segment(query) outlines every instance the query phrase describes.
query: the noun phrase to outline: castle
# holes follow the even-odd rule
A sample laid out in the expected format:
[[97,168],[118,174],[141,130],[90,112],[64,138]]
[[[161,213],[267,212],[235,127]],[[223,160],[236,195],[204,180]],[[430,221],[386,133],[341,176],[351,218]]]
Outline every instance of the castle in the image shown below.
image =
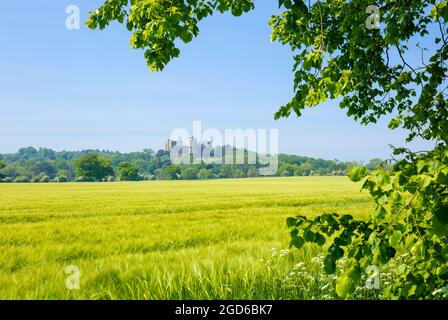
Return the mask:
[[[201,152],[205,149],[211,150],[213,146],[213,141],[205,141],[199,144],[196,139],[192,136],[191,135],[188,139],[188,149],[190,154],[194,154],[195,147],[199,149],[196,150],[201,150]],[[179,146],[182,148],[182,140],[176,141],[169,139],[165,141],[164,148],[165,151],[170,152],[174,147]]]

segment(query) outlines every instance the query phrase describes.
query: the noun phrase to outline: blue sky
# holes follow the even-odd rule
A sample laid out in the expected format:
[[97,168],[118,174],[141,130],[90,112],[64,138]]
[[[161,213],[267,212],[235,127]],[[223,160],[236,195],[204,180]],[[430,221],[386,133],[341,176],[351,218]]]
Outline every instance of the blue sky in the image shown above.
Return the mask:
[[[331,159],[350,160],[366,160],[376,157],[386,158],[391,154],[388,144],[403,145],[406,132],[388,130],[386,120],[374,126],[364,127],[351,120],[332,102],[306,111],[301,118],[273,120],[274,111],[292,97],[292,59],[289,48],[269,42],[270,28],[267,23],[269,16],[277,10],[276,1],[257,1],[255,11],[239,18],[218,14],[201,23],[201,35],[187,46],[181,46],[181,57],[171,62],[162,73],[150,73],[146,67],[142,52],[131,50],[129,46],[129,34],[121,25],[114,25],[102,31],[93,31],[82,26],[80,30],[69,31],[65,27],[66,7],[71,4],[78,5],[84,13],[97,7],[102,1],[82,0],[61,1],[47,0],[31,1],[6,1],[0,13],[0,153],[14,152],[23,146],[48,147],[58,150],[107,149],[125,152],[148,148],[159,149],[174,128],[190,129],[194,120],[201,120],[203,128],[254,128],[279,129],[279,148],[281,152]],[[415,142],[412,147],[425,148],[425,142]],[[82,22],[87,19],[83,13]]]

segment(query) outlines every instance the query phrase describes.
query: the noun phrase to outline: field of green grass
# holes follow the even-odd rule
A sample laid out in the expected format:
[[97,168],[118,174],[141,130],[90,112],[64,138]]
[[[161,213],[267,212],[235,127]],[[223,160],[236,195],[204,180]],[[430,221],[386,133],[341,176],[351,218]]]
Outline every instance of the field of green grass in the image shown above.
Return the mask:
[[[358,217],[364,216],[374,208],[367,193],[360,193],[360,185],[351,183],[346,177],[294,177],[288,178],[265,178],[198,181],[162,181],[111,183],[26,184],[0,184],[0,299],[314,299],[334,298],[334,292],[331,277],[324,275],[320,267],[322,248],[309,246],[301,250],[288,249],[289,236],[285,221],[287,217],[299,214],[311,215],[324,212],[348,213]],[[71,291],[66,288],[66,268],[71,264],[80,269],[80,289]]]

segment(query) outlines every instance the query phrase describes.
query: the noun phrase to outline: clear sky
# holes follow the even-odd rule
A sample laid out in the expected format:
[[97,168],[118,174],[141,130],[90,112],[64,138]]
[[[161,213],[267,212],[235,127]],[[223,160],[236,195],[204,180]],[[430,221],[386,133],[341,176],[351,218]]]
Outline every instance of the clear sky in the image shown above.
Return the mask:
[[[80,30],[65,29],[66,7],[71,4],[78,5],[83,13],[82,22],[86,20],[86,13],[100,5],[100,0],[27,0],[4,2],[0,15],[0,153],[14,152],[23,146],[48,147],[56,150],[107,149],[125,152],[148,148],[159,149],[174,128],[191,129],[193,120],[201,120],[203,128],[243,128],[277,128],[279,132],[279,148],[281,152],[331,159],[350,160],[366,160],[376,157],[386,158],[391,154],[388,144],[403,145],[405,132],[388,130],[386,120],[374,126],[364,127],[354,122],[333,102],[309,110],[300,118],[273,120],[275,111],[292,97],[292,58],[289,48],[270,42],[270,28],[267,23],[271,14],[277,10],[277,1],[257,0],[255,11],[239,18],[217,14],[202,23],[200,36],[181,48],[181,56],[170,63],[162,73],[149,73],[141,51],[131,50],[129,46],[130,35],[122,25],[114,25],[102,31],[88,29],[82,25]],[[424,148],[426,143],[416,142],[413,147]]]

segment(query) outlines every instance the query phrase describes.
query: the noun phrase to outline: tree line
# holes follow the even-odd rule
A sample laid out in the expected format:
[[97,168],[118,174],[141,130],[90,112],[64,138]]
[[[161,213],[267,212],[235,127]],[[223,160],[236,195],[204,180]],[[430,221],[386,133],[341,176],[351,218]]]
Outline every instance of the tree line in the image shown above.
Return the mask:
[[[63,151],[58,152],[47,148],[40,148],[29,147],[21,148],[18,152],[9,154],[0,154],[0,182],[57,182],[122,181],[157,180],[181,180],[257,177],[260,165],[256,164],[251,165],[247,164],[238,165],[205,163],[190,165],[179,165],[171,163],[169,152],[161,150],[156,152],[151,149],[146,149],[140,152],[122,153],[103,150]],[[348,170],[361,164],[355,161],[347,162],[335,160],[326,160],[294,155],[280,154],[277,176],[309,176],[346,175]],[[373,159],[366,165],[374,170],[383,164],[382,159]]]

